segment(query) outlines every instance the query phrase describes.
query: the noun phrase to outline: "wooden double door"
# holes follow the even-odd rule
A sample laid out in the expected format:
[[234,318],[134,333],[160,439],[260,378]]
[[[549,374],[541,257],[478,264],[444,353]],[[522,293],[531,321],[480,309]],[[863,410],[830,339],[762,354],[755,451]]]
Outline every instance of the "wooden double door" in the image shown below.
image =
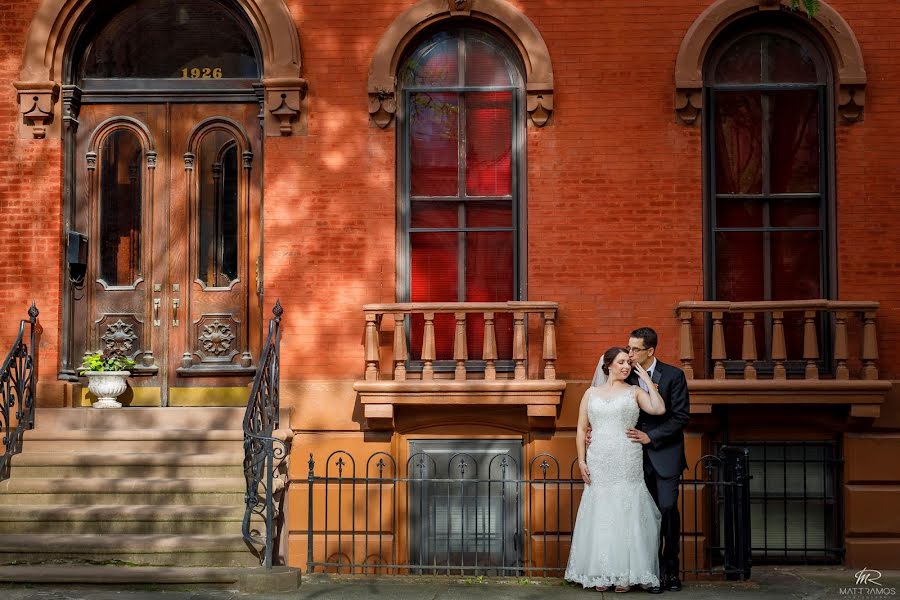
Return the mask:
[[137,361],[131,381],[134,405],[218,405],[246,401],[246,386],[255,371],[261,335],[260,213],[262,168],[258,104],[150,103],[83,105],[74,149],[75,213],[70,229],[86,235],[88,248],[84,279],[74,285],[72,331],[75,355],[99,351],[118,352]]

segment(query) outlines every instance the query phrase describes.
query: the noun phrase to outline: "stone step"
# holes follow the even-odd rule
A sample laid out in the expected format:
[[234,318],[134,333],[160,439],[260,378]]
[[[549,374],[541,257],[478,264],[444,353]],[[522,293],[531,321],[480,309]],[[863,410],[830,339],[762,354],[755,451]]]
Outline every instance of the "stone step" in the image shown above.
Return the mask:
[[45,562],[85,562],[161,566],[225,566],[229,567],[256,566],[259,562],[240,535],[174,535],[158,534],[142,535],[120,534],[87,534],[69,535],[47,534],[11,534],[0,537],[0,564],[24,563],[33,564]]
[[35,506],[9,506],[0,511],[0,534],[96,534],[117,533],[140,534],[239,534],[244,511],[242,506],[188,505],[157,506],[145,505],[117,506],[95,505],[39,505]]
[[175,429],[165,430],[119,429],[115,430],[89,429],[60,430],[54,429],[35,429],[25,433],[23,449],[32,452],[103,453],[184,453],[199,454],[242,451],[243,432],[239,430],[221,430]]
[[201,477],[243,477],[243,452],[223,452],[210,454],[154,453],[112,453],[108,454],[65,452],[49,452],[26,449],[23,453],[13,456],[11,464],[11,478],[26,477],[66,478],[77,477],[171,477],[178,478]]
[[70,478],[27,478],[19,477],[0,482],[0,505],[100,504],[105,505],[215,505],[242,506],[246,484],[244,478],[230,477],[186,478],[114,478],[108,479],[92,478],[88,479]]
[[132,407],[100,410],[89,407],[65,408],[39,408],[35,412],[35,430],[71,430],[76,429],[123,430],[132,429],[141,430],[156,429],[241,430],[246,407]]

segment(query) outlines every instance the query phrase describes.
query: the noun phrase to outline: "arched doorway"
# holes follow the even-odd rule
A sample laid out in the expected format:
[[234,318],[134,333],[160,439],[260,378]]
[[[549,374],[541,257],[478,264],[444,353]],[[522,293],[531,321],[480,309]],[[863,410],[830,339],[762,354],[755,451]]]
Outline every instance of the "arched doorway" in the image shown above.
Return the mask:
[[65,133],[67,182],[71,187],[71,221],[66,228],[88,239],[83,278],[70,270],[70,318],[65,336],[70,367],[76,366],[84,353],[116,350],[135,359],[132,405],[212,405],[246,402],[246,385],[254,373],[261,332],[259,264],[263,126],[262,53],[254,31],[237,5],[227,0],[138,0],[124,5],[90,7],[68,54],[63,90],[64,102],[77,90],[80,105],[77,127]]

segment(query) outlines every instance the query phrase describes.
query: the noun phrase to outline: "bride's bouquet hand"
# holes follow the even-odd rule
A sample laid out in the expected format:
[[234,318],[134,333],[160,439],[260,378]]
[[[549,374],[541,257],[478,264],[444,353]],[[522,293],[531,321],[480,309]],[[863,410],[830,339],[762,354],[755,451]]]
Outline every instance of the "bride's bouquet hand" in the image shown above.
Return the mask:
[[590,485],[591,483],[590,473],[587,465],[585,461],[579,459],[579,468],[581,472],[582,477],[586,485]]

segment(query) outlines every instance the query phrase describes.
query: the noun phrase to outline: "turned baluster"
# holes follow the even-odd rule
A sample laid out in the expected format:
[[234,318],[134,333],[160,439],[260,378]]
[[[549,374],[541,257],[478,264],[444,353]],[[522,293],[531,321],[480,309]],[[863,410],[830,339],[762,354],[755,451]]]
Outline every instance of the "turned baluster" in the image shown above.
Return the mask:
[[434,375],[433,366],[433,362],[435,358],[434,318],[435,312],[427,312],[423,314],[424,320],[424,326],[422,352],[423,367],[422,376],[423,380],[432,380]]
[[467,351],[466,324],[466,312],[455,312],[456,324],[454,343],[454,360],[456,361],[455,376],[455,380],[466,380],[466,362],[468,358]]
[[492,380],[496,379],[496,374],[495,361],[497,357],[496,337],[495,333],[494,312],[484,312],[484,329],[483,352],[482,358],[485,362],[485,380]]
[[366,313],[365,350],[365,359],[366,363],[365,378],[366,381],[377,381],[379,372],[379,340],[378,327],[380,319],[376,313]]
[[544,365],[544,380],[554,380],[556,375],[555,366],[557,355],[555,328],[555,323],[556,311],[549,311],[543,313],[544,319],[543,355]]
[[816,315],[816,311],[804,311],[804,348],[803,357],[806,361],[805,378],[814,380],[818,378],[818,369],[816,363],[819,357],[817,335],[815,320]]
[[725,368],[723,362],[726,358],[723,321],[723,311],[712,311],[712,317],[713,323],[710,358],[714,363],[714,379],[721,380],[726,378]]
[[406,318],[406,314],[394,314],[394,335],[393,350],[394,372],[394,380],[398,381],[402,381],[406,380],[406,363],[408,356],[407,344],[405,326]]
[[757,358],[756,336],[754,327],[755,313],[748,312],[743,313],[743,321],[742,358],[745,362],[744,373],[744,379],[752,380],[757,378],[757,372],[754,363]]
[[681,310],[678,315],[681,322],[680,331],[680,357],[683,370],[687,379],[694,379],[693,358],[693,345],[692,332],[693,312],[686,310]]
[[525,365],[526,353],[526,322],[525,324],[526,313],[522,312],[513,312],[514,326],[513,352],[514,368],[514,378],[517,380],[523,380],[527,379],[527,374]]
[[878,380],[878,375],[877,364],[878,356],[876,328],[874,311],[866,311],[863,315],[863,338],[861,359],[863,364],[863,379],[868,380]]
[[849,379],[849,370],[847,365],[848,351],[847,312],[843,311],[834,312],[835,324],[834,352],[835,364],[835,378],[839,380],[845,380]]
[[774,362],[774,368],[773,375],[774,379],[786,379],[786,369],[784,363],[786,359],[786,345],[783,319],[784,321],[784,311],[774,311],[772,314],[773,321],[772,338],[772,358]]

